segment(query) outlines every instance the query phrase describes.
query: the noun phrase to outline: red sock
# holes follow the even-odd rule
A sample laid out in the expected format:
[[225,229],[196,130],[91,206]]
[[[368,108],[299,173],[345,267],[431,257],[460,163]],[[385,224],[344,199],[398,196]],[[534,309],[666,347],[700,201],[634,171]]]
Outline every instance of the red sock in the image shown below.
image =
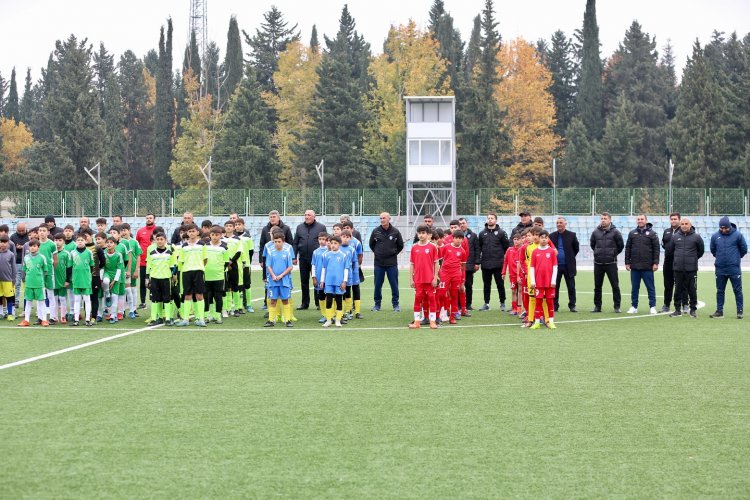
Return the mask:
[[547,307],[549,319],[553,319],[554,317],[554,299],[552,298],[548,298],[546,299],[547,303]]

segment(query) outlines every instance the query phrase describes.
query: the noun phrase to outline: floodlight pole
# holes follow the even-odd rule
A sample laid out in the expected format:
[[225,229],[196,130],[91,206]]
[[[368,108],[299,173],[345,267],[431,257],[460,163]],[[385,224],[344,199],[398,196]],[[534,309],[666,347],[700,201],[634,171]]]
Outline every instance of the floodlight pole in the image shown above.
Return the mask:
[[[89,169],[84,168],[85,171],[94,182],[97,186],[97,217],[101,217],[101,173],[100,162],[95,165]],[[95,178],[92,173],[95,168],[98,172]]]
[[208,185],[208,204],[207,211],[209,216],[213,215],[212,214],[212,185],[211,181],[212,171],[212,156],[210,156],[208,162],[202,167],[200,169],[201,172]]
[[673,211],[673,190],[672,185],[673,179],[674,165],[670,157],[668,161],[669,169],[669,212],[672,213]]
[[553,181],[553,205],[552,207],[553,215],[557,216],[557,210],[556,187],[556,158],[553,157],[552,165]]
[[315,168],[321,182],[321,215],[325,210],[325,201],[324,178],[324,158]]

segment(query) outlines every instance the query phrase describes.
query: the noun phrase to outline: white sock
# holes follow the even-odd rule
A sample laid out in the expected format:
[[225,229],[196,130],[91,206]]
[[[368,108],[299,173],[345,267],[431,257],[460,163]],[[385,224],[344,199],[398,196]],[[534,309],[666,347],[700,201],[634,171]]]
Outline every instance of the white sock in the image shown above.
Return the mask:
[[117,314],[120,296],[112,294],[112,304],[110,308],[110,314],[113,318],[117,318]]
[[24,309],[24,315],[25,321],[29,322],[30,320],[32,310],[33,302],[34,301],[28,300],[30,301],[26,301]]
[[83,298],[85,309],[85,317],[87,322],[91,322],[91,312],[92,308],[90,296],[86,295]]
[[[56,298],[52,289],[46,289],[46,296],[49,303],[49,319],[57,321],[58,317],[57,312],[57,305],[56,307],[57,302]],[[41,318],[44,320],[44,317]]]
[[[118,295],[118,299],[117,310],[122,311],[123,315],[124,314],[126,307],[126,295]],[[127,288],[126,290],[126,294],[127,294]],[[114,303],[114,299],[113,297],[113,301]]]
[[432,312],[430,313],[429,314],[429,320],[432,321],[436,321],[436,313]]
[[74,298],[74,307],[73,305],[74,313],[73,311],[75,321],[79,321],[80,319],[81,295],[75,295]]
[[110,278],[105,276],[103,280],[102,287],[102,288],[104,292],[104,297],[108,299],[111,295],[110,282]]
[[416,321],[420,321],[421,313],[422,312],[416,311],[418,312],[414,312],[414,320]]
[[58,297],[59,301],[60,311],[60,318],[64,318],[67,314],[68,310],[68,304],[66,295],[61,297]]
[[37,305],[37,313],[42,321],[46,321],[47,312],[47,307],[44,300],[40,300],[42,301],[36,301]]
[[74,297],[72,288],[68,288],[66,291],[66,298],[68,306],[68,307],[72,307],[72,305],[74,302]]

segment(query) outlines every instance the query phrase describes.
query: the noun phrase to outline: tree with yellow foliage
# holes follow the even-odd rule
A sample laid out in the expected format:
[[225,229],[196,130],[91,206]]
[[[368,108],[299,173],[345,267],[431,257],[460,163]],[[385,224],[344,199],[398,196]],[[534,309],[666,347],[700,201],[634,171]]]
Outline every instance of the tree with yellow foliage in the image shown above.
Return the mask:
[[540,187],[551,186],[552,182],[551,159],[561,140],[554,132],[555,120],[555,108],[554,99],[549,90],[552,83],[552,75],[544,65],[534,47],[521,37],[502,46],[498,55],[500,82],[495,88],[494,95],[501,109],[506,110],[505,126],[509,133],[513,147],[504,160],[508,167],[503,178],[497,180],[503,187]]
[[366,150],[369,161],[377,167],[376,178],[380,187],[400,187],[404,185],[405,139],[406,130],[404,97],[418,95],[451,95],[450,81],[445,60],[441,57],[439,45],[429,32],[419,30],[411,19],[407,25],[391,26],[384,47],[384,52],[373,60],[370,66],[370,71],[377,84],[373,90],[370,102],[371,112],[376,118],[366,132]]
[[26,160],[23,155],[24,151],[34,143],[32,135],[24,123],[17,123],[12,119],[0,118],[0,162],[6,172],[10,172],[17,171],[26,165]]

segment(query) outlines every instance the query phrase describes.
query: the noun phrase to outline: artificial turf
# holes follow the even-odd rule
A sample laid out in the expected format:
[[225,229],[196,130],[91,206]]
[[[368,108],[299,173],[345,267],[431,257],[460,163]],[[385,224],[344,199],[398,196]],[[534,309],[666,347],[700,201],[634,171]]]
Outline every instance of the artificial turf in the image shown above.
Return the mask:
[[[491,309],[460,321],[459,328],[409,330],[411,296],[402,273],[402,313],[368,311],[372,303],[371,279],[363,287],[364,318],[339,329],[320,329],[316,311],[300,311],[294,328],[263,329],[261,311],[203,329],[157,328],[0,372],[0,455],[0,492],[4,498],[219,497],[602,497],[747,497],[750,493],[750,338],[746,321],[734,320],[734,298],[729,291],[725,320],[708,319],[714,303],[712,273],[701,273],[699,299],[705,302],[698,319],[619,315],[611,314],[611,296],[605,295],[604,314],[592,314],[591,272],[578,276],[579,314],[559,313],[557,330],[528,331],[497,307],[496,291]],[[139,320],[129,320],[112,327],[21,329],[0,325],[0,364],[146,326]],[[623,311],[629,306],[629,282],[622,272]]]

